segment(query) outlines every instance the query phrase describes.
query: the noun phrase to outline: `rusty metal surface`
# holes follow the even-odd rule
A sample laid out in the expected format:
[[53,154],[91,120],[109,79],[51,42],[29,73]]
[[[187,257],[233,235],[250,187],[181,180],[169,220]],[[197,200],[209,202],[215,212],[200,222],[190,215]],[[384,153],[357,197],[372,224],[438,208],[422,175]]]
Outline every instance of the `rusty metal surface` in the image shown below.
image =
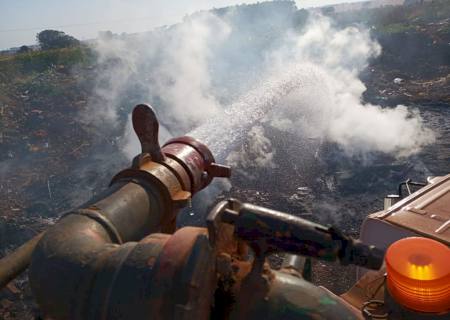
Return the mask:
[[214,162],[215,161],[213,156],[211,152],[205,145],[193,138],[188,136],[184,136],[180,137],[174,138],[168,141],[164,144],[164,147],[171,144],[182,144],[187,145],[193,148],[200,154],[201,154],[203,159],[207,165],[207,166]]
[[[215,255],[205,234],[207,230],[189,228],[178,231],[172,238],[168,235],[154,235],[144,238],[153,232],[174,232],[176,214],[179,208],[186,204],[195,192],[207,186],[213,177],[207,174],[207,170],[214,160],[208,148],[194,139],[182,139],[182,143],[170,142],[161,150],[157,139],[158,125],[154,112],[147,105],[138,105],[133,113],[133,123],[142,145],[142,153],[134,159],[132,167],[123,171],[114,177],[108,189],[76,210],[65,215],[56,225],[49,229],[38,243],[32,255],[29,275],[31,288],[45,318],[55,319],[147,319],[152,314],[161,313],[161,318],[206,319],[209,313],[215,282]],[[225,167],[215,171],[221,175],[228,172]]]
[[43,235],[43,233],[40,233],[22,245],[18,248],[11,254],[7,256],[0,259],[0,290],[5,286],[18,275],[25,271],[29,264],[31,259],[31,254],[34,249],[36,245]]
[[190,178],[191,190],[199,191],[204,187],[203,182],[203,174],[206,170],[208,164],[204,161],[202,155],[193,148],[189,146],[184,144],[173,143],[164,146],[163,150],[166,155],[179,163],[184,167]]
[[246,241],[257,255],[265,255],[275,252],[285,252],[317,258],[328,261],[334,261],[339,260],[341,264],[353,264],[372,269],[379,269],[383,262],[384,252],[372,246],[368,246],[343,234],[334,228],[325,226],[288,214],[249,204],[236,204],[236,201],[224,201],[215,208],[207,219],[207,224],[211,233],[214,234],[214,229],[218,220],[232,224],[235,229],[235,235],[240,239]]
[[102,265],[102,271],[95,279],[92,292],[85,306],[84,319],[155,319],[208,319],[215,287],[215,257],[206,237],[206,230],[202,228],[182,228],[173,235],[161,234],[153,234],[145,238],[136,244],[128,244],[130,251],[125,255],[121,255],[117,252],[108,258]]
[[[188,146],[192,148],[202,157],[204,165],[202,175],[200,181],[197,181],[197,183],[201,183],[196,187],[204,188],[204,186],[208,185],[214,177],[231,177],[231,167],[222,165],[214,163],[216,162],[210,150],[205,145],[198,141],[192,138],[187,136],[183,136],[169,140],[163,147],[165,153],[173,155],[173,152],[165,152],[166,148],[173,144],[180,148],[180,145]],[[188,157],[184,162],[189,166],[196,162],[197,159],[193,158],[190,161]]]
[[179,230],[168,240],[155,264],[155,271],[153,275],[150,290],[151,307],[155,319],[208,319],[213,300],[216,283],[215,262],[215,254],[208,241],[206,229],[202,228],[185,227]]
[[160,162],[164,161],[164,155],[161,151],[158,138],[159,134],[159,124],[155,113],[152,108],[144,104],[140,104],[135,107],[132,114],[132,119],[133,127],[139,139],[141,144],[142,154],[149,154],[153,161]]
[[[351,255],[358,253],[368,257],[367,252],[356,242],[322,226],[278,212],[229,199],[216,205],[208,216],[207,225],[211,241],[218,249],[217,271],[219,276],[216,297],[216,309],[213,314],[215,319],[361,319],[360,313],[338,297],[327,291],[313,285],[303,279],[301,270],[297,270],[298,262],[276,271],[272,270],[266,262],[266,256],[272,252],[278,251],[299,253],[321,258],[334,260],[344,256],[338,252],[344,248],[340,241],[344,240],[351,243],[350,249]],[[367,264],[370,258],[366,260],[347,256],[347,262]],[[380,256],[375,255],[369,264],[374,267],[379,265]],[[243,247],[243,243],[252,248],[252,255],[248,255],[246,251],[238,249]]]
[[297,276],[288,273],[276,271],[271,271],[270,277],[264,275],[258,278],[254,275],[250,278],[244,280],[242,292],[242,298],[246,297],[241,304],[238,304],[232,315],[232,319],[340,319],[359,319],[360,317],[352,309],[348,307],[336,296],[312,284]]
[[384,288],[385,276],[386,269],[384,266],[377,271],[369,271],[355,283],[356,284],[345,293],[340,296],[357,309],[360,310],[362,309],[364,303],[370,300],[383,300],[385,287]]
[[378,214],[371,215],[369,219],[378,219],[411,231],[419,235],[426,236],[442,242],[447,245],[450,245],[450,174],[437,180],[406,198],[389,209]]
[[381,253],[342,234],[338,230],[326,227],[283,213],[231,200],[219,203],[207,218],[208,229],[188,227],[180,229],[172,235],[160,233],[174,231],[176,212],[196,192],[206,187],[214,176],[229,176],[230,168],[215,164],[214,159],[207,147],[189,137],[183,137],[169,141],[161,150],[154,142],[158,122],[149,106],[139,105],[133,115],[134,124],[141,141],[143,153],[135,158],[132,167],[119,173],[113,180],[109,189],[80,208],[66,215],[42,237],[33,253],[29,276],[33,292],[45,318],[85,320],[96,319],[207,319],[211,317],[227,319],[354,319],[358,317],[338,297],[307,282],[296,268],[283,268],[279,271],[272,270],[266,262],[266,256],[273,252],[290,252],[332,261],[337,260],[344,264],[350,263],[375,268],[379,265]]
[[393,299],[386,284],[386,270],[384,265],[379,271],[369,271],[362,277],[361,277],[353,287],[345,293],[341,295],[343,299],[363,314],[365,319],[375,319],[398,320],[409,319],[407,320],[449,319],[449,312],[444,312],[439,314],[425,313],[409,310],[398,303]]

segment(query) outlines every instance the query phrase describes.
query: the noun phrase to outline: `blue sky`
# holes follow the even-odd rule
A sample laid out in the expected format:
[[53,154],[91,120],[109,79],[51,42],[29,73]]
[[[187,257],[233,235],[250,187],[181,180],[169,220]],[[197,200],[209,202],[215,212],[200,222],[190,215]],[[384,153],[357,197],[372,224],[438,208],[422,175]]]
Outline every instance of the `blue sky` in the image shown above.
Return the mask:
[[[35,43],[35,36],[37,32],[50,28],[63,31],[80,39],[96,38],[98,31],[110,30],[116,33],[127,32],[139,32],[149,30],[162,25],[175,23],[181,20],[183,16],[199,10],[244,3],[253,3],[257,1],[208,0],[79,0],[0,0],[0,49]],[[342,2],[354,2],[362,0],[297,0],[297,7],[317,6]]]

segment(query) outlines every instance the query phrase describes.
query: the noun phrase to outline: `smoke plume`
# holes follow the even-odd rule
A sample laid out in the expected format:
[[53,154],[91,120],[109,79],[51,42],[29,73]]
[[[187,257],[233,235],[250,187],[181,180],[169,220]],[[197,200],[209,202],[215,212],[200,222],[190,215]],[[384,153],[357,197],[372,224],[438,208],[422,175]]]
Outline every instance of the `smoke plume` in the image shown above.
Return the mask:
[[[254,21],[243,19],[237,9],[224,12],[203,12],[185,18],[183,22],[174,26],[161,28],[146,34],[101,38],[95,47],[100,61],[99,74],[90,109],[83,119],[98,119],[91,114],[100,114],[101,126],[122,127],[124,134],[120,139],[123,152],[130,158],[139,152],[138,143],[132,132],[128,114],[133,104],[147,102],[153,104],[161,121],[164,138],[187,133],[207,143],[218,157],[245,167],[250,165],[273,166],[273,154],[278,147],[271,142],[272,138],[264,133],[264,126],[270,126],[280,131],[308,138],[335,143],[351,155],[381,152],[403,157],[413,154],[434,140],[434,133],[426,128],[418,112],[405,106],[389,108],[364,103],[361,96],[366,89],[359,76],[370,60],[380,54],[382,48],[371,38],[368,30],[352,27],[341,29],[334,27],[331,19],[312,13],[301,30],[294,29],[291,23],[285,23],[292,18],[284,13],[270,12],[279,25],[254,28]],[[249,155],[238,157],[240,145],[246,141],[248,148]]]
[[227,163],[234,168],[238,168],[242,174],[248,178],[256,179],[251,170],[259,167],[272,168],[276,168],[277,166],[274,162],[274,156],[276,152],[272,146],[271,141],[265,135],[264,128],[261,126],[254,126],[249,130],[246,143],[239,149],[230,153],[227,158]]
[[319,15],[312,15],[304,32],[297,34],[290,33],[286,36],[285,47],[269,55],[271,61],[276,61],[275,68],[279,70],[287,69],[300,65],[309,65],[319,78],[314,87],[307,90],[298,90],[285,97],[280,107],[273,114],[272,124],[280,129],[297,132],[303,135],[318,136],[340,145],[343,149],[352,154],[379,151],[405,157],[415,153],[425,145],[434,141],[434,133],[426,128],[417,111],[400,105],[395,108],[384,108],[362,102],[362,95],[366,88],[358,76],[367,67],[368,61],[381,53],[381,47],[371,39],[368,31],[352,27],[340,30],[333,27],[331,20]]

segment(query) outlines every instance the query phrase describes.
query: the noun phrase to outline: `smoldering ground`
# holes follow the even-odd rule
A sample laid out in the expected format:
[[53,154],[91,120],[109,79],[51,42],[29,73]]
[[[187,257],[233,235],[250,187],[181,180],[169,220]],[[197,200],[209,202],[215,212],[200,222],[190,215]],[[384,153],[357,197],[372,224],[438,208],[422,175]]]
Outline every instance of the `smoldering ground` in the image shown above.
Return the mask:
[[[130,115],[133,105],[148,102],[155,108],[161,123],[160,136],[162,142],[173,136],[189,134],[203,141],[210,146],[219,161],[233,165],[234,173],[231,180],[214,183],[195,198],[193,206],[180,215],[179,224],[202,224],[208,207],[222,197],[231,195],[245,201],[304,216],[326,224],[334,224],[356,237],[364,215],[380,209],[383,195],[396,191],[396,183],[408,177],[424,180],[427,175],[448,173],[450,108],[427,106],[399,106],[391,108],[364,103],[362,96],[366,86],[359,80],[359,73],[383,50],[364,27],[338,27],[328,18],[307,14],[284,1],[203,12],[187,17],[179,24],[156,29],[148,33],[129,35],[104,34],[92,47],[97,56],[96,64],[87,70],[81,69],[73,77],[90,80],[83,87],[89,86],[88,107],[74,117],[71,112],[63,118],[76,123],[69,132],[79,137],[68,139],[66,135],[39,154],[29,157],[26,144],[20,147],[23,153],[14,153],[5,161],[0,163],[0,190],[6,199],[10,216],[0,216],[2,253],[6,253],[55,221],[63,210],[75,208],[106,188],[112,176],[130,164],[130,159],[141,150],[131,127]],[[20,189],[30,171],[42,173],[27,189]],[[58,111],[79,110],[69,102],[54,107]],[[344,272],[339,272],[339,281],[321,283],[332,289],[334,284],[341,283]],[[37,167],[36,157],[42,157]],[[87,77],[78,77],[86,71]],[[22,181],[15,179],[20,174]]]
[[[388,108],[363,103],[362,97],[365,87],[358,77],[370,60],[379,54],[382,49],[364,28],[335,26],[329,18],[300,11],[290,2],[269,2],[251,6],[241,6],[198,13],[184,18],[179,24],[159,28],[147,33],[128,35],[103,34],[92,47],[96,54],[95,74],[88,103],[75,120],[92,133],[91,147],[86,158],[75,166],[70,194],[55,194],[53,201],[76,207],[100,191],[117,171],[129,164],[130,159],[141,150],[130,124],[130,112],[137,103],[150,103],[155,109],[161,124],[160,133],[162,142],[173,136],[189,134],[206,143],[220,161],[233,165],[235,174],[231,182],[234,189],[270,189],[293,195],[299,188],[336,190],[330,172],[335,165],[330,165],[329,145],[333,146],[339,156],[331,160],[344,162],[355,161],[359,167],[382,156],[394,161],[406,161],[435,138],[415,109],[403,106]],[[210,194],[199,196],[195,203],[195,212],[204,214],[206,208],[227,185],[209,188]],[[58,182],[64,177],[53,177]],[[197,203],[205,204],[199,210]]]
[[[371,37],[368,29],[354,27],[338,28],[329,18],[311,13],[299,27],[296,8],[289,4],[280,5],[280,11],[264,5],[252,13],[242,7],[199,13],[186,17],[181,23],[142,34],[99,38],[95,46],[101,68],[88,109],[79,117],[86,123],[102,130],[113,128],[123,132],[118,139],[119,150],[130,159],[139,152],[139,144],[131,129],[129,114],[134,104],[148,102],[155,108],[162,125],[162,139],[187,133],[206,143],[221,161],[227,161],[234,166],[237,174],[254,181],[272,176],[273,181],[284,181],[290,171],[278,156],[289,150],[290,161],[298,168],[309,167],[310,178],[295,177],[304,184],[312,183],[321,170],[320,150],[323,143],[333,144],[347,156],[367,160],[378,154],[385,154],[404,159],[420,151],[422,147],[435,141],[434,134],[426,125],[416,110],[405,106],[387,108],[362,102],[362,95],[366,88],[358,76],[367,66],[370,60],[379,55],[382,49]],[[199,196],[201,202],[211,202]],[[303,169],[299,174],[307,175]]]
[[[149,101],[156,110],[168,135],[181,134],[189,132],[212,143],[220,139],[215,131],[220,130],[222,140],[227,141],[237,130],[242,137],[254,124],[263,121],[281,130],[296,130],[303,135],[318,137],[336,143],[352,154],[381,151],[407,157],[434,140],[433,134],[425,125],[415,110],[404,106],[388,108],[362,103],[362,97],[365,87],[358,77],[371,59],[378,55],[381,49],[366,30],[353,27],[337,30],[330,19],[319,15],[311,15],[304,28],[296,32],[286,21],[279,28],[257,29],[247,38],[242,38],[237,32],[247,33],[252,26],[246,24],[235,9],[219,16],[213,12],[203,12],[187,18],[180,24],[143,35],[99,39],[96,48],[100,63],[106,65],[98,77],[98,85],[94,90],[90,108],[81,117],[100,127],[125,125],[124,115],[136,101]],[[138,150],[129,151],[130,126],[126,126],[122,145],[126,155],[133,156]],[[238,77],[238,88],[229,81]],[[252,47],[247,42],[254,38],[258,39]],[[268,40],[264,39],[278,38],[275,46]],[[224,127],[229,133],[223,136]]]

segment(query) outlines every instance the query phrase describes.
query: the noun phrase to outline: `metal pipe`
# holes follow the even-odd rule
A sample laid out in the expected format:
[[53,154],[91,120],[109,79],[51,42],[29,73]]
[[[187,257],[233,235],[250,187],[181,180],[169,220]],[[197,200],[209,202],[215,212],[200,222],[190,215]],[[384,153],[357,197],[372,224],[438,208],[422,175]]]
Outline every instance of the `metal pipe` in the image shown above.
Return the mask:
[[[151,271],[154,260],[165,240],[145,239],[140,242],[135,242],[152,233],[174,231],[176,214],[180,208],[188,204],[190,199],[194,194],[208,185],[215,176],[230,176],[229,168],[216,165],[213,156],[207,147],[194,139],[187,137],[178,138],[170,141],[160,149],[157,137],[158,125],[154,112],[147,105],[138,105],[133,112],[133,124],[142,146],[142,153],[134,159],[132,167],[121,172],[114,177],[109,188],[100,195],[79,208],[64,215],[58,223],[46,231],[33,250],[29,272],[30,286],[44,317],[54,319],[126,319],[146,295],[143,291],[147,282],[143,280]],[[149,314],[141,314],[143,320]],[[133,304],[123,302],[134,300]]]
[[236,236],[241,239],[247,241],[256,253],[279,252],[284,252],[316,258],[328,261],[338,261],[343,265],[352,264],[371,269],[378,270],[383,262],[384,252],[372,246],[368,246],[343,234],[338,230],[332,227],[328,227],[285,213],[249,204],[242,204],[234,223]]
[[15,249],[12,253],[0,259],[0,291],[4,287],[11,281],[27,269],[31,260],[31,255],[36,245],[42,237],[44,233],[42,232],[31,239],[19,247]]
[[[123,263],[137,244],[131,241],[140,239],[143,235],[159,231],[159,224],[164,218],[164,204],[156,191],[148,190],[143,186],[143,181],[114,184],[107,192],[107,195],[92,205],[72,212],[64,217],[53,227],[47,231],[37,245],[33,253],[29,272],[30,284],[36,300],[45,316],[55,319],[89,319],[89,313],[92,306],[108,300],[110,285],[114,285],[114,278],[121,268]],[[109,285],[97,291],[95,297],[90,294],[97,287],[96,282],[100,272],[108,279]]]
[[283,270],[283,268],[288,269],[292,269],[297,272],[301,275],[303,274],[304,268],[306,262],[306,258],[302,256],[293,254],[286,254],[283,260],[281,267]]

